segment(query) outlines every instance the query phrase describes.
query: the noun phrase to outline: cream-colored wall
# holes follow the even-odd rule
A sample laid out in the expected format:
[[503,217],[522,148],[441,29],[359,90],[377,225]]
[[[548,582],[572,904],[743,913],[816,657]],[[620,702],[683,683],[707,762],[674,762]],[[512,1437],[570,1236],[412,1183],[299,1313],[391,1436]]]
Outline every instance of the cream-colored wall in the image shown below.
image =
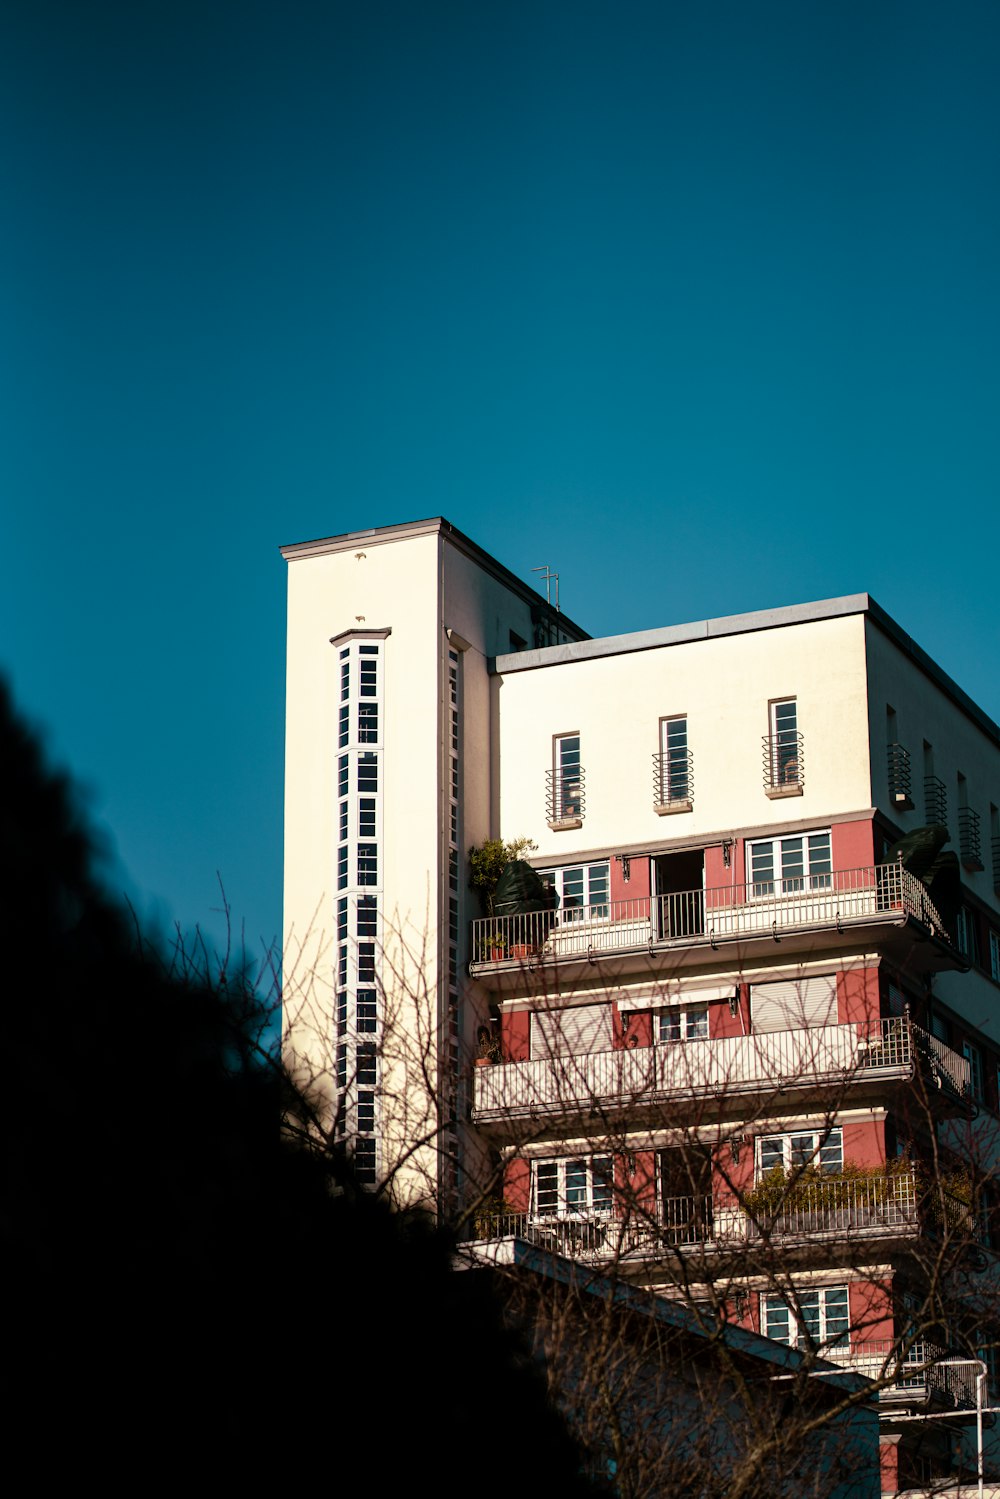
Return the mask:
[[[528,833],[540,843],[540,857],[570,863],[577,851],[717,836],[746,828],[806,821],[821,827],[831,815],[865,810],[871,805],[863,619],[857,615],[660,647],[533,670],[507,672],[500,686],[501,824],[505,838]],[[768,700],[795,696],[798,704],[798,726],[804,738],[804,791],[801,796],[769,801],[763,785],[763,738],[768,732]],[[687,713],[689,746],[693,754],[693,812],[660,817],[653,810],[653,756],[657,749],[660,717]],[[579,731],[586,779],[586,815],[581,830],[552,833],[545,822],[545,772],[552,764],[552,735]]]
[[[990,827],[990,804],[1000,807],[1000,746],[874,624],[867,626],[873,782],[879,804],[898,822],[904,832],[925,825],[923,746],[925,740],[933,746],[934,773],[946,786],[951,847],[958,849],[958,772],[966,777],[969,806],[979,813],[983,872],[962,871],[962,883],[988,905],[1000,910],[993,886]],[[888,805],[886,705],[895,709],[898,740],[910,753],[914,811],[894,812]]]
[[[293,559],[289,567],[286,725],[284,1034],[286,1056],[323,1099],[331,1099],[334,1032],[335,817],[340,658],[330,639],[348,629],[391,629],[383,651],[381,898],[388,1025],[409,1043],[412,1065],[427,1037],[426,998],[436,985],[437,943],[426,936],[437,932],[437,858],[438,706],[437,537],[432,532],[386,546],[369,539],[323,555]],[[397,1040],[387,1035],[381,1089],[386,1102],[386,1136],[417,1133],[425,1115],[425,1102],[412,1094]],[[428,1167],[417,1161],[417,1176]]]
[[[511,628],[531,643],[531,605],[504,585],[432,522],[426,529],[383,540],[376,535],[335,541],[319,555],[293,556],[289,561],[286,724],[284,1033],[286,1058],[326,1104],[333,1100],[337,738],[339,725],[339,653],[329,640],[347,630],[391,630],[383,645],[380,903],[383,922],[382,984],[385,993],[380,1084],[380,1127],[384,1167],[406,1155],[416,1138],[436,1138],[432,1103],[423,1082],[426,1067],[434,1075],[440,1038],[438,980],[447,952],[447,741],[449,629],[459,649],[463,685],[459,904],[462,972],[468,920],[479,912],[467,887],[467,849],[491,834],[491,692],[487,658],[509,649]],[[436,1150],[433,1144],[413,1156],[396,1183],[402,1196],[421,1196],[436,1174]],[[470,985],[463,1042],[467,1053],[487,1001]]]

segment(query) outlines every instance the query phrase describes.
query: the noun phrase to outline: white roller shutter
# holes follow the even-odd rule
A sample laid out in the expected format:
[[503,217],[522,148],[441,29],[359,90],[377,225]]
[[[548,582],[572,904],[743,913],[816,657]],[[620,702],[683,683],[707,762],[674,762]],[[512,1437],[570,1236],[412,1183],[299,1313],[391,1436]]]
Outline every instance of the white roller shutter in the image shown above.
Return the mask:
[[836,1024],[838,1020],[836,982],[836,975],[822,976],[757,984],[751,987],[751,1024],[754,1031],[774,1031]]
[[572,1055],[611,1050],[613,1044],[611,1006],[606,1003],[531,1013],[531,1058],[561,1055]]

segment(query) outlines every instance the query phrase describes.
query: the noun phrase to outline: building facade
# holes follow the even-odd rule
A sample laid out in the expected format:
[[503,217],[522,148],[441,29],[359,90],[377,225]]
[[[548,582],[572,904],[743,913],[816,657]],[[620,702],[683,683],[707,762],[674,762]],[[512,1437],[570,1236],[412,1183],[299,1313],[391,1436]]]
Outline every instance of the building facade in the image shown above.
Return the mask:
[[[444,520],[289,546],[285,1015],[286,1051],[330,1128],[353,1152],[363,1180],[462,1215],[488,1254],[518,1237],[878,1380],[884,1493],[948,1472],[975,1389],[975,1356],[994,1342],[993,1196],[1000,1103],[1000,731],[867,595],[593,641]],[[530,839],[540,895],[499,916],[479,911],[468,888],[467,850],[490,837]],[[892,854],[909,834],[918,856]]]

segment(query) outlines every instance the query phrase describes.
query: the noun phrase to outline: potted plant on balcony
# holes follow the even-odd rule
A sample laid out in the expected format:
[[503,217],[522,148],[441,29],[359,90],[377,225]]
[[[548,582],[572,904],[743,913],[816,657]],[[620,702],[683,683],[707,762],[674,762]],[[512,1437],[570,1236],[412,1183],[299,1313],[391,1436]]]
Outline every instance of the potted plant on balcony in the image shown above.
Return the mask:
[[499,878],[493,896],[493,912],[504,920],[509,932],[511,956],[523,960],[535,955],[545,942],[558,904],[558,896],[553,887],[542,880],[537,871],[523,860],[516,858],[510,861]]
[[501,1060],[501,1050],[500,1041],[495,1032],[491,1027],[484,1024],[478,1028],[477,1037],[477,1048],[475,1060],[475,1066],[484,1066],[496,1064]]

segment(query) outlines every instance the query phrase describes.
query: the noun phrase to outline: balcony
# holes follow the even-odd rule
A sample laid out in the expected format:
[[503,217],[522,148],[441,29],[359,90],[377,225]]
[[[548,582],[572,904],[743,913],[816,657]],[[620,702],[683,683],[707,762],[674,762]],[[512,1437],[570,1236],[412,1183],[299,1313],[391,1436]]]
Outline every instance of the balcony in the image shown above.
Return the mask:
[[763,782],[766,793],[771,799],[801,794],[804,786],[804,741],[801,733],[788,729],[781,729],[776,733],[763,736]]
[[895,810],[912,810],[914,806],[911,791],[911,763],[909,751],[900,743],[892,742],[887,745],[888,773],[888,782],[890,803]]
[[973,1411],[976,1406],[976,1378],[980,1366],[973,1361],[941,1363],[946,1356],[942,1348],[921,1340],[907,1348],[904,1342],[881,1340],[841,1347],[835,1346],[821,1349],[822,1357],[881,1384],[878,1396],[880,1404],[926,1404],[932,1401],[955,1409]]
[[549,912],[532,913],[472,922],[471,974],[498,988],[515,988],[524,982],[524,971],[553,964],[586,966],[610,958],[618,959],[617,972],[629,964],[648,973],[652,956],[669,953],[672,973],[729,945],[738,945],[741,958],[781,941],[787,956],[821,947],[845,948],[857,941],[857,929],[866,927],[865,940],[888,940],[894,930],[916,922],[922,937],[940,939],[926,954],[928,967],[963,966],[952,950],[943,923],[921,882],[896,863],[753,884],[692,890]]
[[924,794],[925,820],[928,825],[947,825],[947,790],[944,783],[932,774],[924,777]]
[[764,1032],[717,1039],[536,1059],[475,1068],[473,1119],[479,1126],[513,1126],[597,1111],[602,1118],[610,1114],[637,1116],[667,1107],[679,1113],[685,1104],[704,1108],[705,1099],[716,1100],[720,1114],[750,1096],[797,1092],[814,1093],[884,1088],[888,1081],[910,1082],[919,1072],[934,1099],[946,1108],[963,1105],[970,1093],[970,1064],[965,1058],[901,1017],[864,1024],[846,1024]]
[[958,815],[959,848],[962,865],[969,872],[978,872],[984,869],[981,852],[980,815],[973,809],[966,806],[959,808]]
[[654,810],[658,815],[668,815],[673,813],[690,812],[693,807],[693,753],[688,750],[671,750],[653,755],[653,788]]
[[722,1203],[707,1195],[665,1199],[651,1215],[616,1216],[612,1213],[560,1217],[523,1213],[486,1214],[475,1223],[473,1241],[489,1243],[516,1237],[568,1257],[604,1265],[614,1263],[650,1276],[656,1263],[675,1267],[679,1256],[710,1257],[720,1262],[738,1259],[748,1266],[776,1248],[784,1255],[795,1249],[828,1254],[832,1245],[863,1242],[882,1245],[916,1237],[921,1229],[916,1182],[911,1172],[901,1172],[894,1175],[858,1181],[838,1178],[829,1182],[797,1182],[787,1190],[788,1207],[760,1219],[739,1206]]
[[574,766],[570,770],[564,766],[546,771],[546,820],[551,830],[563,830],[581,827],[585,813],[585,772],[582,766]]

